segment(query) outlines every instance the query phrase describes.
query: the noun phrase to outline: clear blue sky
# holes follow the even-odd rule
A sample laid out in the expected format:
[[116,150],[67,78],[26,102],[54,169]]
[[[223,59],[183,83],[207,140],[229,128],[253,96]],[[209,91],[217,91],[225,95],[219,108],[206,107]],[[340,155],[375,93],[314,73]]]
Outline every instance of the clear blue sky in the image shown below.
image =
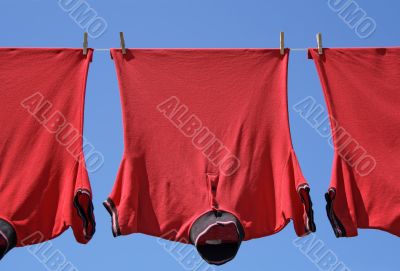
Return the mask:
[[[109,24],[103,36],[89,39],[89,46],[97,48],[119,47],[118,32],[124,30],[127,46],[148,48],[173,47],[223,48],[228,47],[277,47],[279,43],[279,32],[284,31],[286,35],[286,46],[293,48],[315,47],[315,32],[323,32],[324,47],[400,46],[400,2],[396,0],[375,1],[357,0],[358,5],[376,22],[376,31],[367,38],[363,39],[329,8],[327,0],[282,0],[278,1],[256,0],[241,1],[235,0],[168,0],[128,0],[98,1],[90,0],[86,2]],[[93,189],[97,231],[92,241],[87,245],[81,245],[75,242],[72,232],[68,231],[48,244],[48,254],[59,251],[79,270],[185,270],[175,254],[168,253],[158,242],[156,238],[138,234],[114,239],[111,233],[110,217],[101,204],[112,188],[123,150],[121,110],[114,66],[108,52],[95,52],[88,80],[85,120],[85,135],[105,157],[105,164],[100,170],[90,176]],[[317,75],[312,61],[308,60],[305,52],[292,52],[290,57],[289,82],[290,117],[293,142],[304,173],[311,186],[317,229],[314,243],[323,244],[321,254],[331,251],[351,270],[379,270],[390,271],[399,270],[398,264],[399,238],[377,230],[359,230],[359,237],[348,239],[336,239],[326,216],[324,194],[329,185],[333,152],[325,139],[320,137],[292,108],[293,104],[308,96],[315,97],[318,103],[325,105]],[[0,2],[0,47],[81,47],[83,30],[59,5],[58,0],[15,0]],[[235,260],[219,268],[223,270],[318,270],[318,256],[304,255],[293,243],[295,234],[291,223],[284,230],[276,235],[243,243]],[[11,251],[0,263],[0,270],[60,270],[50,267],[45,257],[23,247]]]

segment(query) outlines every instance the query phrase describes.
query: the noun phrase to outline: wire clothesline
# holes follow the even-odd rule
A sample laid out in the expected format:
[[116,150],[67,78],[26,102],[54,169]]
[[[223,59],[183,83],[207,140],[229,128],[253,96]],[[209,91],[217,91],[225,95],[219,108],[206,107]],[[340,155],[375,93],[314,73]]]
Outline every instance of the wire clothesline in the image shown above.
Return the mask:
[[[321,33],[317,33],[316,37],[317,39],[318,52],[321,56],[323,53],[322,39],[322,35]],[[285,48],[284,36],[284,32],[280,32],[280,45],[279,47],[281,55],[285,54]],[[126,48],[125,44],[124,33],[120,31],[120,43],[123,55],[124,54],[126,54]],[[88,45],[88,34],[86,31],[84,34],[84,41],[83,45],[84,49],[84,55],[88,54],[87,53]],[[309,49],[307,48],[287,48],[291,51],[301,51],[305,52]],[[108,52],[111,50],[108,48],[95,48],[92,50],[96,51],[103,52]],[[178,48],[174,48],[172,49],[176,49]]]
[[[110,51],[110,49],[108,48],[95,48],[93,49],[94,51],[105,52]],[[288,48],[292,51],[306,51],[309,49],[307,48]]]

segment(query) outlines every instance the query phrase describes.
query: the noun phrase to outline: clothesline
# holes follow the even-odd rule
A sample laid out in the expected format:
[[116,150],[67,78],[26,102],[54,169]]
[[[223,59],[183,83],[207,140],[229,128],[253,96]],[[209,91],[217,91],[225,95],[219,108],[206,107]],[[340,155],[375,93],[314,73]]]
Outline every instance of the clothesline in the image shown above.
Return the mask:
[[[319,53],[320,54],[322,54],[323,50],[322,41],[322,37],[321,33],[317,33],[317,45]],[[281,54],[285,54],[283,52],[285,48],[284,37],[284,32],[280,32],[280,46],[279,48],[281,52]],[[120,40],[121,48],[124,54],[126,49],[125,44],[124,33],[120,31]],[[88,34],[86,31],[84,34],[84,40],[83,44],[84,48],[84,54],[87,54],[85,53],[88,47]],[[108,48],[95,48],[94,51],[105,52],[110,51],[110,49]],[[305,52],[309,49],[305,48],[288,48],[292,51],[305,51]]]
[[305,48],[290,48],[291,51],[306,51],[309,49]]
[[[292,51],[306,51],[309,49],[305,48],[288,48]],[[110,51],[110,49],[104,48],[95,48],[94,51],[104,52],[109,51]]]

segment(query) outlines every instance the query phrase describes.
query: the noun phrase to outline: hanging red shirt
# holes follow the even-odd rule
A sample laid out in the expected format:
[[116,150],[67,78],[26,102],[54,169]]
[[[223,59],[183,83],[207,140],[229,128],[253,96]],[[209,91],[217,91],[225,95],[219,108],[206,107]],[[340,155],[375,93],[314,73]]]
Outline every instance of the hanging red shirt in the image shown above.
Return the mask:
[[105,205],[112,216],[114,236],[138,232],[181,242],[195,244],[199,252],[209,263],[221,264],[233,258],[241,241],[270,235],[282,230],[292,218],[297,235],[301,236],[315,230],[306,181],[302,175],[291,142],[288,123],[287,93],[288,51],[281,57],[279,50],[269,49],[131,49],[124,56],[119,48],[110,51],[115,62],[121,94],[124,122],[125,150],[113,190]]
[[400,236],[400,167],[397,163],[400,152],[399,136],[400,130],[400,116],[399,112],[400,98],[400,48],[377,48],[349,49],[324,49],[323,55],[319,55],[315,49],[309,49],[309,55],[315,62],[323,88],[331,120],[331,125],[335,150],[332,178],[329,190],[326,195],[327,203],[327,213],[337,237],[349,237],[358,235],[357,228],[370,228],[379,229]]
[[45,241],[54,238],[71,226],[77,240],[82,243],[87,243],[94,233],[94,220],[90,186],[82,151],[82,133],[85,86],[89,64],[92,58],[92,50],[89,50],[88,55],[84,56],[81,49],[22,49],[2,48],[0,52],[0,204],[0,258],[14,246],[23,246]]

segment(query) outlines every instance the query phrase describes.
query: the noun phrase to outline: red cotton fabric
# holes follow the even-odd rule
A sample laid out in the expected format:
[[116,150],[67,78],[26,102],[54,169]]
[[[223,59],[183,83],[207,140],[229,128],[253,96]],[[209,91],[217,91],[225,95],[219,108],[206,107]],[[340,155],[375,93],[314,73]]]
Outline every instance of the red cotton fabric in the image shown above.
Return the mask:
[[71,226],[78,242],[86,244],[92,236],[95,228],[91,200],[91,190],[82,152],[82,135],[84,99],[87,74],[92,57],[92,49],[84,56],[81,49],[25,49],[1,48],[0,53],[0,204],[0,254],[4,254],[14,246],[23,246],[43,242],[59,235]]
[[[292,147],[288,123],[287,94],[288,51],[282,57],[278,49],[129,49],[124,56],[119,49],[112,49],[111,53],[115,63],[120,87],[124,122],[125,150],[113,190],[105,205],[112,217],[114,235],[125,235],[137,232],[185,243],[190,243],[189,233],[194,222],[208,212],[215,212],[215,219],[206,216],[210,227],[199,224],[197,234],[208,235],[200,229],[210,230],[215,235],[225,223],[237,227],[237,238],[247,240],[273,234],[281,230],[292,218],[297,235],[302,236],[314,230],[311,205],[308,194],[309,188],[301,172]],[[236,222],[228,218],[232,213],[244,227],[243,237]],[[229,212],[227,221],[218,221],[225,211]],[[227,258],[215,257],[222,264]],[[224,242],[220,240],[211,240],[210,244]]]
[[331,125],[335,150],[333,170],[330,188],[326,195],[328,216],[337,237],[349,237],[358,235],[357,228],[368,228],[379,229],[400,236],[400,168],[397,163],[400,152],[399,136],[400,130],[400,116],[399,112],[400,98],[400,48],[375,48],[349,49],[324,49],[323,55],[318,55],[316,50],[310,49],[309,54],[315,63],[321,80],[331,120]]

